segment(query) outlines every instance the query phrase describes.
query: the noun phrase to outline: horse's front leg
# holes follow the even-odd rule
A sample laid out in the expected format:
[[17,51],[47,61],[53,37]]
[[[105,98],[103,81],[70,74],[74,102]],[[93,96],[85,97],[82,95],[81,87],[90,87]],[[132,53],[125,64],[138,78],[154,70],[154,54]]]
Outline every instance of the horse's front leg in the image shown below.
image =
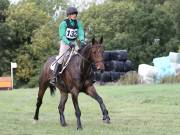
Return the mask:
[[75,110],[75,114],[77,119],[77,129],[82,129],[82,127],[80,117],[81,117],[81,113],[78,103],[78,94],[79,94],[78,90],[74,89],[73,88],[71,95],[72,95],[72,99]]
[[62,126],[66,126],[67,125],[65,119],[64,114],[65,104],[68,98],[68,93],[62,92],[61,90],[61,96],[60,103],[58,107],[60,116],[60,122]]
[[94,86],[92,85],[91,85],[87,87],[85,93],[86,91],[86,94],[90,96],[96,100],[99,104],[103,115],[103,121],[106,123],[110,123],[110,118],[108,114],[108,110],[106,108],[104,103],[103,102],[102,98],[98,95]]

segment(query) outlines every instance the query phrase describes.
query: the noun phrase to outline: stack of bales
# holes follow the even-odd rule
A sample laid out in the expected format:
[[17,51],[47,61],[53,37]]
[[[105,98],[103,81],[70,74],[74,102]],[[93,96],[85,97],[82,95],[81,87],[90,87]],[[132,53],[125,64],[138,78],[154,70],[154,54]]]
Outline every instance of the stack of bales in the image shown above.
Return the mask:
[[175,71],[174,67],[171,66],[170,58],[169,56],[165,56],[165,57],[154,58],[153,61],[154,66],[157,70],[157,73],[155,79],[158,81],[164,78],[164,77],[173,76],[175,75]]
[[156,68],[153,66],[145,64],[140,64],[138,68],[138,75],[140,76],[140,80],[142,84],[143,83],[149,84],[154,82],[156,78],[157,72],[158,74],[157,68]]
[[119,78],[127,72],[133,69],[133,66],[131,61],[127,59],[128,57],[127,51],[125,50],[115,50],[113,51],[105,51],[104,54],[104,59],[105,71],[103,73],[95,72],[95,75],[96,81],[100,81],[101,83],[117,81]]
[[148,64],[143,64],[139,65],[138,72],[141,78],[141,83],[151,83],[158,82],[165,77],[171,76],[175,76],[179,74],[180,74],[180,53],[170,52],[168,56],[156,58],[153,59],[153,62],[154,66],[146,65]]
[[171,66],[175,69],[175,75],[179,75],[180,73],[180,53],[170,52],[169,55],[170,62]]

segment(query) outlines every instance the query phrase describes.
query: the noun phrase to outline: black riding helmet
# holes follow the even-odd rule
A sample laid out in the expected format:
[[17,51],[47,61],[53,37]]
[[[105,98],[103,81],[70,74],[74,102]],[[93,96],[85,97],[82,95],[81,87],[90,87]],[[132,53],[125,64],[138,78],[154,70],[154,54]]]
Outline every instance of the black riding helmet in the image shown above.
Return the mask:
[[74,7],[68,7],[66,11],[67,15],[67,16],[73,14],[78,14],[78,12],[76,8]]

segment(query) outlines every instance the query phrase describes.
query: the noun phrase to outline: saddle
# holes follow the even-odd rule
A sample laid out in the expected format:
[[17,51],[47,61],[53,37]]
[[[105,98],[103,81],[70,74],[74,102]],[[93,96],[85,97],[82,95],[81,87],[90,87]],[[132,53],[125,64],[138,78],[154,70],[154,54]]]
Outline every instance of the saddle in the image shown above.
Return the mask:
[[[63,74],[62,73],[67,66],[68,66],[69,62],[73,55],[77,54],[77,53],[73,47],[72,49],[68,51],[64,54],[65,56],[62,63],[62,68],[60,72],[59,70],[59,74]],[[54,61],[52,63],[50,67],[51,70],[54,71],[55,65],[60,58],[59,54],[58,56],[56,56]]]

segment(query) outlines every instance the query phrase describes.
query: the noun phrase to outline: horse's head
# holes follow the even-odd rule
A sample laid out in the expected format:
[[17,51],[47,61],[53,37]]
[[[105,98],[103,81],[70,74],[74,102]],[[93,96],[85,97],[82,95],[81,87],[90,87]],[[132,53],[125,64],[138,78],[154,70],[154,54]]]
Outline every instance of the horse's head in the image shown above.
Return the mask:
[[91,56],[90,56],[93,63],[95,63],[95,65],[97,69],[97,70],[104,71],[105,67],[104,66],[103,57],[103,53],[104,51],[102,43],[103,43],[103,38],[102,36],[98,42],[94,37],[92,40],[92,41]]

